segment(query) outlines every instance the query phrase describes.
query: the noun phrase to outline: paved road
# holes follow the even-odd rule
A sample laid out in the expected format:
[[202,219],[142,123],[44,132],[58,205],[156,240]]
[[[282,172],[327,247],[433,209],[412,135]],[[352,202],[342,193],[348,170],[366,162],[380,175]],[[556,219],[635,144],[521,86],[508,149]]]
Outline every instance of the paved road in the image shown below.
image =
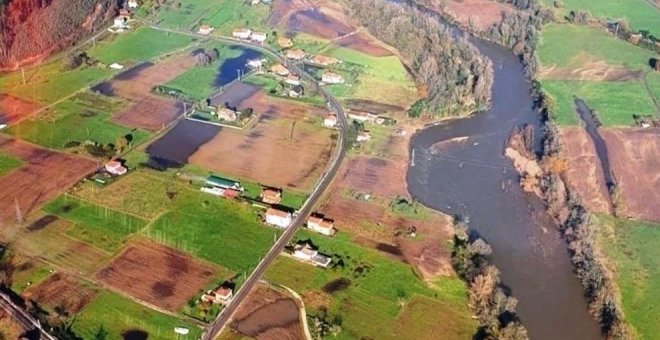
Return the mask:
[[14,304],[8,296],[0,291],[0,308],[2,308],[8,313],[15,319],[22,324],[25,330],[31,330],[38,329],[40,332],[40,338],[47,340],[58,340],[52,336],[42,329],[40,323],[31,316],[24,310],[18,306]]
[[348,126],[345,112],[338,100],[331,95],[322,87],[318,85],[317,80],[307,73],[297,64],[289,62],[283,55],[269,47],[225,37],[204,36],[192,33],[167,29],[156,26],[151,26],[153,29],[202,38],[212,39],[236,45],[252,48],[278,60],[285,65],[292,71],[302,76],[310,84],[314,84],[320,94],[324,96],[330,109],[337,115],[338,119],[339,142],[331,162],[307,200],[299,211],[292,224],[281,236],[236,293],[230,303],[226,306],[213,323],[208,326],[201,340],[212,340],[218,335],[230,319],[235,311],[264,274],[267,268],[283,250],[306,220],[311,213],[318,200],[331,183],[345,155],[347,144],[345,140],[346,130]]

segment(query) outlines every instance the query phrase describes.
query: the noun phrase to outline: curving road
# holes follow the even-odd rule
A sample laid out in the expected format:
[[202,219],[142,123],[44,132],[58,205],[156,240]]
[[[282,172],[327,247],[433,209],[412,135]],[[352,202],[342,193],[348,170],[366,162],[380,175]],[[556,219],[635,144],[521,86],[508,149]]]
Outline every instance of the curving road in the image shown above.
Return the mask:
[[262,277],[268,267],[283,250],[286,245],[291,241],[295,234],[304,223],[324,191],[328,188],[337,172],[346,152],[347,144],[345,138],[348,125],[345,113],[339,101],[322,87],[318,85],[317,81],[298,64],[289,62],[286,58],[277,51],[267,46],[259,45],[227,37],[206,36],[188,32],[169,29],[151,25],[153,29],[201,38],[210,39],[254,49],[279,61],[285,65],[292,71],[298,74],[315,86],[317,90],[326,100],[330,109],[337,115],[338,121],[339,141],[338,146],[335,150],[332,161],[329,165],[312,192],[295,217],[291,226],[286,229],[262,260],[235,294],[231,301],[207,328],[201,339],[206,340],[212,340],[218,335],[230,319],[243,300]]

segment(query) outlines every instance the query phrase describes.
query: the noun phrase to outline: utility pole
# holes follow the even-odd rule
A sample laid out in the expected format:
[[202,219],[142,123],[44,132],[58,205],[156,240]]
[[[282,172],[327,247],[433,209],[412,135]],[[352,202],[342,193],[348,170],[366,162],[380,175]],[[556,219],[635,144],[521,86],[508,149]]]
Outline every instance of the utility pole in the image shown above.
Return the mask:
[[27,84],[26,83],[24,68],[22,67],[21,66],[21,70],[23,85]]
[[17,219],[17,222],[22,225],[24,222],[23,216],[17,198],[15,198],[15,207]]

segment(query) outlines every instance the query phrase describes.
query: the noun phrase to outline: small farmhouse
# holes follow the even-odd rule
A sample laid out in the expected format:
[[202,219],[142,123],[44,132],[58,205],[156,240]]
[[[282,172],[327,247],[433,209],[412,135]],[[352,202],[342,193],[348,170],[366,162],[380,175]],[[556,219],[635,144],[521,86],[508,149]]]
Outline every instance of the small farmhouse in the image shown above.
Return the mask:
[[230,122],[234,122],[238,119],[238,115],[236,111],[225,107],[219,109],[215,112],[219,120]]
[[222,286],[217,289],[212,291],[208,291],[208,292],[202,295],[201,300],[205,302],[224,305],[230,301],[233,296],[233,291],[231,288]]
[[263,44],[267,39],[267,33],[263,32],[253,32],[250,38],[252,41]]
[[355,120],[362,122],[374,122],[378,117],[378,116],[372,113],[364,111],[356,110],[350,110],[348,114],[348,117]]
[[213,187],[217,187],[225,189],[230,189],[235,190],[240,192],[245,191],[238,181],[228,179],[213,175],[207,177],[206,184]]
[[341,84],[345,82],[344,78],[340,75],[332,72],[331,71],[327,71],[322,74],[322,82],[328,84]]
[[261,196],[262,202],[269,204],[276,204],[280,203],[282,197],[282,193],[281,190],[276,189],[272,188],[266,188],[262,191]]
[[299,85],[301,84],[300,79],[301,79],[300,76],[294,74],[290,74],[286,77],[285,82],[286,83],[292,85]]
[[266,222],[267,224],[282,228],[287,228],[291,225],[292,221],[292,214],[287,212],[272,208],[270,208],[266,211],[265,216]]
[[317,266],[323,267],[327,267],[331,262],[331,258],[327,256],[321,254],[308,243],[301,244],[295,244],[294,250],[293,257],[302,261],[311,263]]
[[275,74],[281,76],[286,76],[290,74],[290,72],[286,67],[281,64],[276,64],[272,66],[271,65],[270,71]]
[[365,142],[369,141],[371,137],[369,133],[361,131],[361,132],[358,133],[356,140],[358,142]]
[[128,23],[129,17],[125,16],[119,16],[114,19],[113,26],[111,27],[119,29],[123,29],[128,27]]
[[293,43],[292,39],[289,38],[284,36],[279,36],[277,39],[277,44],[282,48],[289,48],[293,46]]
[[241,28],[233,30],[232,35],[234,38],[241,39],[249,39],[252,33],[252,32],[250,29],[246,28]]
[[341,62],[340,60],[334,57],[321,55],[316,55],[312,57],[310,61],[313,63],[320,65],[325,66],[333,65]]
[[132,9],[134,9],[138,7],[139,5],[138,1],[136,0],[129,0],[128,3],[128,7]]
[[286,57],[293,60],[301,60],[305,58],[306,57],[306,53],[301,49],[291,49],[286,52]]
[[299,98],[303,96],[304,94],[304,88],[301,86],[300,85],[296,85],[289,89],[289,94],[288,92],[289,97],[295,98]]
[[247,65],[248,67],[256,69],[257,68],[261,68],[263,65],[265,61],[264,59],[250,59],[249,61],[248,59]]
[[202,24],[204,25],[201,25],[198,31],[199,34],[204,35],[208,35],[212,33],[214,29],[215,28],[211,26],[206,24]]
[[328,128],[332,128],[336,127],[337,123],[337,116],[334,114],[330,114],[325,117],[323,122],[323,126]]
[[109,173],[113,175],[120,176],[126,174],[127,170],[119,161],[113,160],[105,164],[105,170]]
[[261,1],[259,0],[251,0],[251,5],[254,6],[258,5]]
[[307,222],[307,227],[311,230],[319,233],[324,235],[331,236],[335,234],[336,230],[334,227],[334,221],[326,219],[322,217],[310,216]]

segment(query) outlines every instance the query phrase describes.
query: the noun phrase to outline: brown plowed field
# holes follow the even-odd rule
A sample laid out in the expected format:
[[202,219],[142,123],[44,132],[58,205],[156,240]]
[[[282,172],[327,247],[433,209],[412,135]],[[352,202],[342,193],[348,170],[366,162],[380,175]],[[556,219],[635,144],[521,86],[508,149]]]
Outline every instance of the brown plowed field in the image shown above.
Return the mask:
[[200,262],[181,252],[165,246],[146,241],[141,241],[127,247],[109,266],[99,271],[96,276],[100,281],[126,293],[157,306],[175,312],[200,290],[208,286],[215,277],[216,273],[212,267]]
[[190,53],[184,53],[166,59],[155,64],[146,64],[127,71],[101,86],[104,93],[121,97],[134,103],[113,117],[113,121],[123,125],[155,131],[161,129],[183,113],[183,107],[175,100],[150,93],[155,86],[164,84],[180,75],[195,65],[195,59]]
[[342,186],[348,189],[353,189],[365,193],[369,193],[381,197],[393,198],[397,196],[408,196],[406,185],[406,179],[407,163],[405,162],[384,159],[364,156],[357,156],[348,160],[343,172],[339,178]]
[[0,94],[0,124],[16,124],[26,117],[30,115],[38,109],[39,109],[39,105],[8,95]]
[[302,32],[326,39],[335,40],[338,45],[346,47],[374,56],[386,56],[393,55],[380,42],[363,31],[358,31],[357,27],[348,17],[345,11],[340,4],[326,0],[275,0],[268,21],[270,25],[278,25],[292,32]]
[[74,315],[81,310],[97,295],[98,291],[90,285],[81,283],[77,280],[60,273],[57,273],[52,275],[38,286],[32,287],[24,294],[26,298],[36,301],[52,308],[57,307],[63,307],[70,315]]
[[305,339],[304,333],[300,321],[300,317],[299,308],[295,300],[285,291],[271,287],[265,284],[259,284],[251,291],[246,300],[244,300],[234,316],[231,327],[235,330],[245,335],[261,340],[294,340]]
[[582,201],[587,209],[593,212],[611,214],[611,207],[609,194],[604,180],[603,171],[592,140],[584,129],[579,127],[560,128],[560,136],[563,147],[563,155],[566,159],[568,165],[568,169],[566,173],[568,184],[582,199]]
[[0,136],[0,150],[23,160],[25,164],[21,167],[0,178],[0,225],[16,221],[16,202],[18,202],[21,212],[25,217],[29,213],[38,209],[45,203],[65,191],[76,183],[82,178],[93,171],[97,166],[96,162],[88,159],[47,150],[9,137]]
[[258,116],[258,122],[245,130],[224,128],[210,141],[202,146],[188,159],[189,163],[220,173],[247,179],[274,186],[303,189],[309,189],[324,170],[327,163],[330,158],[334,142],[331,136],[332,130],[322,128],[319,118],[326,113],[325,109],[292,101],[268,97],[264,92],[258,92],[236,105],[240,108],[251,107]]
[[660,216],[660,129],[602,129],[601,133],[606,142],[610,161],[623,203],[618,212],[621,216],[628,216],[645,220],[659,222]]
[[[446,6],[445,11],[463,25],[468,25],[471,21],[479,29],[484,30],[501,20],[501,12],[510,12],[514,10],[512,7],[493,0],[450,0],[448,1],[442,1]],[[439,4],[434,8],[439,9],[441,1],[436,0]]]

